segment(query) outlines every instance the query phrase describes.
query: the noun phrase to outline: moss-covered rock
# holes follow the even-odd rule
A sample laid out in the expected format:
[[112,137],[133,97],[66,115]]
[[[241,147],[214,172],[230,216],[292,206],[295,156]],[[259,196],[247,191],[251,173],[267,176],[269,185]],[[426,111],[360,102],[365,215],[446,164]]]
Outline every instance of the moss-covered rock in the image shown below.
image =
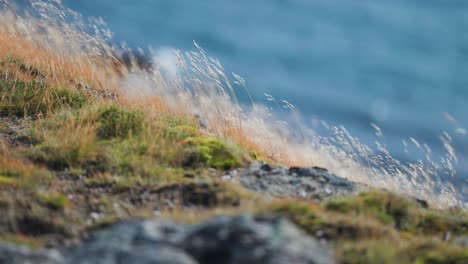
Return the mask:
[[219,169],[229,170],[230,169],[239,167],[247,162],[247,160],[241,151],[230,145],[218,139],[201,137],[193,137],[185,139],[184,143],[186,147],[185,156],[183,163],[184,166],[196,166],[200,164]]

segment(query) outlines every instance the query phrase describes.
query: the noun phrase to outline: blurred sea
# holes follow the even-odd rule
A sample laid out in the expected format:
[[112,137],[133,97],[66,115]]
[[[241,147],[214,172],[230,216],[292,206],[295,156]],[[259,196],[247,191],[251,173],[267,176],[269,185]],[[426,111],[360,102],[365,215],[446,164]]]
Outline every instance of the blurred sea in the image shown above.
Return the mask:
[[[468,128],[468,0],[326,0],[243,0],[231,1],[209,0],[119,0],[64,0],[65,5],[85,16],[103,17],[118,41],[125,41],[131,47],[146,47],[150,45],[158,49],[170,48],[193,51],[193,39],[209,54],[219,59],[227,72],[235,72],[243,77],[256,101],[265,101],[265,93],[290,102],[299,109],[307,122],[317,118],[336,125],[342,125],[362,141],[371,145],[376,138],[372,123],[382,128],[384,135],[383,143],[401,160],[411,160],[412,156],[404,151],[402,139],[414,138],[429,145],[435,158],[446,153],[438,137],[444,130],[451,134],[459,160],[458,175],[461,184],[468,184],[468,136],[463,129]],[[239,98],[247,102],[247,97],[240,93]]]

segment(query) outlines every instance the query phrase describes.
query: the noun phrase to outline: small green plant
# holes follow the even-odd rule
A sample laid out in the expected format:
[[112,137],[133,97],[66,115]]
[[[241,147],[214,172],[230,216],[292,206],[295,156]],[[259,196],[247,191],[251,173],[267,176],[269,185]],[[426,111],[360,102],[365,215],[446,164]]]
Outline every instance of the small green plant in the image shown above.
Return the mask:
[[170,127],[166,129],[165,130],[165,136],[169,138],[178,140],[182,140],[186,139],[190,137],[195,137],[200,136],[200,133],[198,129],[194,127],[186,125],[180,125],[182,126]]
[[114,105],[103,109],[99,118],[98,137],[102,139],[109,139],[118,137],[122,138],[127,137],[131,134],[136,135],[142,132],[143,126],[144,116],[141,111],[133,110],[129,110],[121,109]]
[[38,239],[34,237],[22,236],[24,235],[16,234],[9,234],[5,235],[0,235],[0,242],[19,245],[26,246],[30,248],[39,248],[44,246],[44,243]]
[[[21,176],[21,172],[19,168],[13,169],[1,168],[0,166],[0,176],[11,178],[13,177],[17,177]],[[0,157],[1,159],[1,155]]]
[[225,143],[217,139],[213,138],[196,137],[186,138],[184,142],[186,149],[185,159],[182,165],[189,166],[195,166],[198,164],[204,164],[210,167],[227,170],[241,166],[245,161],[241,154],[233,146],[229,146]]
[[325,204],[325,208],[328,210],[344,213],[352,213],[366,215],[375,217],[386,224],[394,224],[397,226],[401,226],[409,214],[410,207],[414,205],[406,199],[384,191],[369,192],[363,193],[355,197],[350,197],[338,198],[330,201]]
[[79,169],[86,165],[92,165],[102,160],[101,149],[97,142],[95,125],[83,123],[69,119],[58,127],[46,127],[50,124],[44,124],[38,136],[41,143],[27,150],[27,156],[35,162],[45,164],[48,168],[56,170],[71,169]]
[[[31,164],[28,160],[21,157],[22,153],[8,148],[3,150],[2,150],[0,146],[0,185],[7,185],[14,186],[19,188],[28,189],[32,189],[37,188],[38,185],[47,184],[50,179],[50,173],[45,169]],[[7,151],[8,156],[3,156],[1,151]]]
[[404,230],[416,234],[424,234],[422,235],[436,234],[442,237],[448,233],[457,236],[468,235],[468,217],[466,213],[458,215],[456,215],[450,212],[430,210],[426,210],[422,210],[414,211],[411,216],[411,217],[406,226],[403,227]]
[[269,209],[269,210],[287,217],[293,221],[306,231],[314,235],[320,232],[320,236],[329,239],[337,240],[348,239],[352,240],[369,239],[385,236],[386,237],[394,237],[395,233],[392,229],[383,225],[377,221],[363,217],[338,214],[324,211],[320,206],[303,202],[293,201],[286,201],[275,205]]
[[75,109],[80,108],[88,102],[87,96],[83,93],[65,88],[51,87],[43,81],[32,80],[30,81],[25,81],[16,79],[12,80],[4,80],[0,79],[0,115],[7,116],[16,116],[21,117],[27,115],[35,116],[40,114],[44,115],[58,110],[62,108],[70,108]]
[[29,114],[37,114],[46,112],[47,108],[47,104],[43,101],[47,88],[46,84],[42,82],[33,81],[9,80],[0,80],[0,115],[19,116],[23,116]]
[[69,201],[68,199],[65,195],[59,194],[45,194],[47,195],[42,195],[40,198],[43,203],[48,207],[51,209],[56,210],[63,210],[67,205]]
[[0,175],[0,186],[3,185],[12,185],[16,184],[16,180],[10,177],[8,177]]
[[449,263],[458,264],[465,263],[468,258],[468,250],[464,249],[460,246],[447,244],[439,241],[428,239],[424,239],[408,241],[395,241],[383,239],[373,241],[364,241],[345,243],[337,248],[337,253],[340,263],[359,264],[373,264],[375,263],[390,264],[396,263],[407,264],[413,263],[418,264],[442,264]]
[[66,108],[75,109],[79,109],[81,108],[89,102],[89,99],[84,93],[72,90],[72,89],[60,87],[61,88],[56,88],[52,93],[52,109],[59,109],[64,107]]
[[360,215],[377,219],[384,224],[393,226],[400,230],[415,234],[437,234],[442,236],[447,232],[459,235],[468,233],[468,217],[462,213],[461,215],[455,215],[449,212],[434,210],[430,210],[420,207],[416,202],[385,191],[373,191],[366,192],[354,197],[344,197],[331,200],[323,205],[326,210],[349,215]]
[[63,87],[52,83],[52,81],[45,76],[39,68],[26,64],[22,58],[14,58],[10,57],[0,62],[0,73],[2,73],[2,78],[0,78],[0,115],[15,116],[21,117],[27,115],[31,116],[44,115],[54,112],[62,108],[78,109],[85,105],[89,100],[89,96],[84,93],[68,87]]

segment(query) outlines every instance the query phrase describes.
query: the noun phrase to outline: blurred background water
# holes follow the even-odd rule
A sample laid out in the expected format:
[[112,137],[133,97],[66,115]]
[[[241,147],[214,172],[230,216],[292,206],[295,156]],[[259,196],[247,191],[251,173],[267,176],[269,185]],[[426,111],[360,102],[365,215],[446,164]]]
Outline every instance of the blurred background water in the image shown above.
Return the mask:
[[[242,0],[232,1],[210,0],[197,1],[189,0],[64,0],[65,5],[87,17],[92,16],[104,18],[118,41],[124,41],[132,46],[194,50],[193,39],[209,54],[219,59],[227,72],[235,72],[246,79],[248,88],[257,101],[265,101],[265,93],[290,102],[299,109],[307,122],[315,118],[345,127],[362,141],[372,145],[376,138],[372,123],[381,127],[385,136],[383,142],[401,160],[412,160],[411,155],[404,152],[402,140],[413,136],[418,141],[428,143],[435,156],[445,154],[438,136],[444,131],[451,132],[459,161],[458,175],[462,184],[468,183],[468,136],[463,133],[468,124],[468,1],[464,0],[295,0]],[[247,97],[241,93],[240,98],[247,102]]]

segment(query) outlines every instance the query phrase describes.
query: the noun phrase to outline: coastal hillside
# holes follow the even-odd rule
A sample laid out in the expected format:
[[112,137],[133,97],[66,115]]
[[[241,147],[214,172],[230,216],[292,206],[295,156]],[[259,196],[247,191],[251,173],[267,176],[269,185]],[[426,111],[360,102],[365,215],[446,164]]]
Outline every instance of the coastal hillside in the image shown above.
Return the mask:
[[[201,48],[188,55],[180,54],[178,65],[197,64],[189,71],[201,71],[218,76],[218,82],[199,78],[186,78],[168,85],[173,73],[146,65],[139,59],[137,52],[123,51],[108,44],[107,40],[61,24],[46,24],[50,21],[6,11],[1,14],[0,25],[0,264],[33,263],[352,263],[468,263],[468,213],[459,205],[445,206],[417,193],[399,191],[393,187],[361,180],[363,176],[345,177],[319,163],[309,163],[295,156],[292,148],[282,151],[276,147],[289,141],[269,143],[267,133],[264,141],[256,140],[249,131],[263,131],[262,123],[243,122],[242,112],[237,112],[235,94],[224,74],[204,62],[211,61]],[[159,85],[149,93],[148,84]],[[347,174],[361,172],[351,167]],[[317,153],[317,160],[326,158]],[[204,86],[215,87],[207,91]]]

